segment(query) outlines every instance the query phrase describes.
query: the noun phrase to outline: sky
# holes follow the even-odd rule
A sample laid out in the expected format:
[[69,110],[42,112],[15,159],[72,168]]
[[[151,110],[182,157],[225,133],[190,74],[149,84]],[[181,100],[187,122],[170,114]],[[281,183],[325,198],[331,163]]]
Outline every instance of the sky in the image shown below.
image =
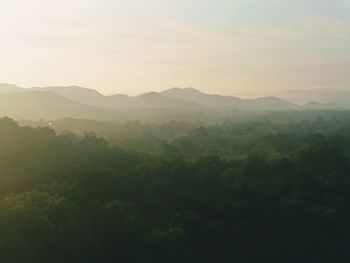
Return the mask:
[[279,94],[292,89],[350,88],[350,0],[135,0],[0,0],[0,82],[16,84],[25,87],[59,85],[76,85],[96,89],[105,94],[122,93],[134,95],[149,91],[159,91],[174,87],[193,87],[206,92],[229,95],[254,96]]

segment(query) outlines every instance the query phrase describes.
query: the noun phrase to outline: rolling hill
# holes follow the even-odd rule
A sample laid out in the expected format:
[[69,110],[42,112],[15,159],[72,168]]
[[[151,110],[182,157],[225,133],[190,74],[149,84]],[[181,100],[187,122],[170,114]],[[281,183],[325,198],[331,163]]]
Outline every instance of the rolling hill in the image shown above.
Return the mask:
[[157,118],[162,119],[174,119],[181,120],[191,116],[190,119],[204,119],[209,116],[218,115],[226,116],[234,112],[241,111],[272,111],[295,110],[314,110],[345,109],[347,104],[350,108],[350,94],[346,90],[339,93],[341,97],[333,95],[333,98],[343,102],[342,104],[338,103],[323,103],[315,101],[299,106],[278,97],[263,97],[255,99],[242,99],[237,97],[207,94],[195,89],[189,88],[184,89],[176,88],[171,89],[160,92],[150,92],[133,97],[120,94],[106,96],[95,90],[74,86],[61,87],[57,86],[38,88],[40,87],[25,89],[15,85],[7,84],[0,84],[0,116],[10,116],[19,119],[54,119],[67,117],[93,119],[110,120],[118,120],[137,119],[152,120]]
[[16,85],[10,84],[0,83],[0,94],[5,94],[9,93],[20,92],[24,91],[24,89]]
[[109,119],[113,113],[105,109],[84,105],[70,100],[54,92],[49,91],[41,92],[28,91],[26,92],[18,92],[14,93],[0,94],[0,116],[10,116],[19,119],[55,119],[68,117],[83,118],[88,118]]
[[219,109],[232,110],[246,110],[250,111],[261,110],[286,110],[297,109],[298,106],[282,99],[275,97],[268,97],[260,98],[252,100],[246,100],[231,96],[213,95],[204,93],[192,88],[188,88],[182,89],[178,88],[174,88],[162,92],[161,94],[170,98],[180,99],[186,101],[196,103],[205,106]]
[[41,92],[45,92],[49,91],[54,92],[66,98],[83,104],[95,106],[104,106],[105,100],[104,102],[105,96],[102,95],[102,94],[95,90],[84,88],[77,86],[54,86],[50,87],[35,87],[28,89],[31,91]]
[[[107,96],[92,94],[95,92],[86,91],[82,88],[71,92],[68,88],[60,89],[48,89],[44,88],[24,89],[18,89],[14,86],[6,86],[6,93],[4,89],[0,96],[0,116],[7,116],[17,119],[27,119],[36,120],[40,119],[53,120],[71,117],[71,118],[120,121],[140,119],[153,122],[168,120],[201,120],[205,119],[205,114],[201,114],[194,109],[199,107],[190,103],[171,99],[163,96],[157,93],[151,93],[145,94],[135,97],[129,97],[125,95],[119,95]],[[97,97],[103,98],[101,103],[102,107],[80,103],[78,100],[87,103],[91,103],[95,104],[96,100],[87,102],[82,99],[77,91],[81,91],[85,95],[91,94]],[[107,105],[103,104],[106,100]],[[69,95],[72,99],[68,99]]]
[[168,108],[174,108],[172,109],[181,108],[197,108],[200,106],[186,101],[184,101],[167,97],[155,92],[146,93],[139,96],[134,97],[130,97],[126,95],[118,94],[113,95],[109,96],[105,96],[95,90],[88,89],[76,86],[70,86],[66,87],[52,87],[36,88],[32,88],[29,90],[38,92],[49,91],[54,92],[66,98],[86,105],[117,109],[124,108],[147,108],[151,109]]
[[312,101],[312,102],[307,103],[302,106],[303,108],[303,109],[320,110],[336,109],[340,109],[345,108],[335,103],[326,103],[316,102]]
[[289,110],[296,109],[297,105],[288,102],[282,99],[275,97],[267,97],[250,100],[246,100],[231,96],[213,95],[204,93],[198,90],[190,88],[181,89],[177,88],[170,89],[159,93],[155,92],[151,92],[132,97],[126,95],[118,94],[106,96],[97,91],[76,86],[70,86],[66,87],[55,87],[31,88],[32,91],[51,91],[60,94],[66,98],[86,105],[118,109],[124,108],[164,109],[193,109],[193,110],[206,108],[220,110],[244,110],[248,111],[265,110]]
[[280,97],[282,97],[290,101],[294,101],[300,104],[306,104],[310,102],[313,102],[327,104],[333,103],[338,107],[346,108],[350,108],[350,88],[344,88],[324,88],[310,89],[290,90],[284,91],[280,93]]

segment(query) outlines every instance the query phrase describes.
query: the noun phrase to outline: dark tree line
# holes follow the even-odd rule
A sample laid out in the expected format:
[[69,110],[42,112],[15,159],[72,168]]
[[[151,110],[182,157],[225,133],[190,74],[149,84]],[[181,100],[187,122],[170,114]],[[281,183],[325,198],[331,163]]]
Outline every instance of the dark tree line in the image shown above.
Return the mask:
[[[119,147],[99,137],[91,135],[80,137],[68,134],[59,135],[49,128],[21,127],[11,119],[5,118],[0,120],[0,260],[5,263],[46,262],[80,262],[103,263],[126,262],[130,263],[183,262],[344,262],[350,260],[350,189],[349,136],[342,132],[326,135],[318,132],[320,123],[312,124],[289,125],[288,133],[283,132],[281,127],[273,132],[261,132],[266,124],[251,124],[241,129],[227,125],[211,128],[193,127],[183,136],[170,141],[162,140],[157,151],[146,151],[144,147],[151,136],[137,139],[143,144],[141,152],[133,147]],[[258,144],[260,150],[252,150]],[[270,127],[279,126],[270,122]],[[301,130],[309,131],[301,134]]]

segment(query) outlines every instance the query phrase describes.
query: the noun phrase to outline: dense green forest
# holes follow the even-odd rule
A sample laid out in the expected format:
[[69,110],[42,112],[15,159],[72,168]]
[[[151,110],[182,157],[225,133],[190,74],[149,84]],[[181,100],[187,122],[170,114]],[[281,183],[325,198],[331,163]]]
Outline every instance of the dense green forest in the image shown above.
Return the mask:
[[16,122],[8,118],[0,119],[0,261],[6,263],[47,262],[56,263],[68,262],[104,263],[125,262],[132,263],[183,262],[348,262],[350,254],[350,122],[342,112],[340,118],[328,115],[306,119],[282,119],[278,116],[242,119],[209,124],[201,123],[171,122],[160,124],[147,124],[138,122],[114,123],[68,119],[52,122]]

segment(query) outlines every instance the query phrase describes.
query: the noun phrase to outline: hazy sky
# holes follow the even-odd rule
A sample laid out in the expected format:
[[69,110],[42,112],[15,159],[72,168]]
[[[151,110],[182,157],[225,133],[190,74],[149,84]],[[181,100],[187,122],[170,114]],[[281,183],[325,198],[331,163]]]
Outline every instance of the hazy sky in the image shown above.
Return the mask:
[[350,87],[350,0],[154,0],[0,0],[0,82],[15,83],[23,86],[76,85],[97,89],[104,93],[120,93],[137,94],[145,91],[166,89],[173,87],[194,87],[207,92],[229,94],[270,94],[287,89],[296,89],[326,87]]

